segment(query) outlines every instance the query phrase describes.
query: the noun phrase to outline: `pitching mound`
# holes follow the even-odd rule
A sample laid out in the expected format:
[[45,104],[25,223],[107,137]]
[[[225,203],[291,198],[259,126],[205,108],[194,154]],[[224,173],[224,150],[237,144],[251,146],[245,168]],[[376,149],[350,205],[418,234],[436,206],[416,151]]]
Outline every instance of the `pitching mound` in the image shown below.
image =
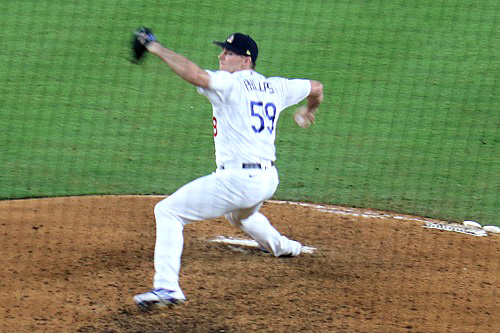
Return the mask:
[[499,268],[500,238],[497,234],[483,237],[425,228],[423,222],[412,218],[343,213],[311,206],[273,202],[265,204],[262,210],[281,233],[316,250],[295,258],[275,258],[250,245],[211,241],[215,239],[249,238],[221,218],[186,226],[181,283],[188,300],[185,305],[146,314],[137,311],[131,297],[152,287],[155,234],[153,209],[158,197],[106,196],[4,201],[0,202],[0,230],[2,234],[0,328],[1,332],[384,332],[495,332],[500,326]]

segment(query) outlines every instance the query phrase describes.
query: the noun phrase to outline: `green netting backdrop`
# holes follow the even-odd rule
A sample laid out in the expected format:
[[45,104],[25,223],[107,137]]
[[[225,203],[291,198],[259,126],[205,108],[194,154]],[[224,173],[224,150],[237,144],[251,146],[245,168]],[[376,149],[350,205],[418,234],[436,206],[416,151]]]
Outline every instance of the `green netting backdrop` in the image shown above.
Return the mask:
[[0,55],[0,199],[93,194],[168,194],[189,181],[213,171],[215,167],[210,104],[194,88],[177,77],[158,59],[150,57],[140,66],[130,64],[129,44],[131,33],[139,24],[151,27],[163,44],[188,57],[204,68],[216,69],[219,50],[211,43],[239,30],[252,35],[261,49],[257,70],[264,75],[317,79],[325,85],[325,99],[313,128],[304,131],[293,124],[290,110],[284,112],[278,126],[277,150],[281,184],[274,198],[389,210],[455,221],[470,219],[486,224],[500,224],[500,88],[498,82],[500,70],[500,2],[496,0],[347,1],[335,0],[285,1],[140,1],[89,0],[85,1],[14,0],[0,2],[0,26],[2,33]]

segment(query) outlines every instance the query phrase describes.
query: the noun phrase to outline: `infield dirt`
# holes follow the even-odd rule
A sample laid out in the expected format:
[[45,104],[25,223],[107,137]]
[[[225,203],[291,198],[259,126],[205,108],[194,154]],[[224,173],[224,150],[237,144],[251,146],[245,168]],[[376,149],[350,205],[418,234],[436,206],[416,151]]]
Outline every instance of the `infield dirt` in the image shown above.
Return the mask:
[[261,209],[281,233],[318,249],[315,253],[292,258],[275,258],[254,248],[232,246],[208,241],[218,236],[247,237],[223,219],[195,223],[186,227],[181,284],[188,300],[184,305],[150,313],[139,313],[132,301],[132,295],[149,290],[152,281],[155,234],[153,208],[159,197],[103,196],[1,201],[0,231],[2,235],[0,326],[0,332],[492,332],[499,331],[500,235],[481,237],[423,228],[419,221],[359,217],[334,214],[303,206],[269,202]]

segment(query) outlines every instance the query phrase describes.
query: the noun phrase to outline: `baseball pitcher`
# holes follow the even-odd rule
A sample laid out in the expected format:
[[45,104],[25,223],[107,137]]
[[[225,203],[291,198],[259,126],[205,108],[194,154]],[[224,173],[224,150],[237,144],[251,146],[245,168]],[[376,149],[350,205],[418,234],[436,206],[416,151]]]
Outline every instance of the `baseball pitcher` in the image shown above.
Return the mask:
[[275,147],[276,125],[281,112],[307,98],[307,105],[298,109],[293,118],[300,127],[307,127],[314,122],[317,109],[323,99],[323,88],[321,83],[313,80],[276,77],[267,78],[255,71],[258,54],[257,44],[250,36],[240,33],[231,34],[224,42],[213,42],[222,48],[219,58],[219,71],[203,70],[189,59],[159,44],[149,28],[140,28],[135,32],[132,46],[136,64],[149,52],[160,58],[181,78],[197,87],[198,92],[207,97],[212,105],[214,137],[217,169],[213,173],[190,182],[156,205],[154,211],[156,222],[156,240],[154,258],[155,275],[153,290],[136,295],[133,300],[141,310],[149,310],[156,307],[179,304],[187,300],[179,284],[180,263],[183,246],[183,227],[189,223],[223,216],[232,224],[240,228],[274,256],[298,256],[301,252],[301,243],[282,236],[259,211],[263,202],[273,196],[279,183],[278,173],[274,163],[276,159]]

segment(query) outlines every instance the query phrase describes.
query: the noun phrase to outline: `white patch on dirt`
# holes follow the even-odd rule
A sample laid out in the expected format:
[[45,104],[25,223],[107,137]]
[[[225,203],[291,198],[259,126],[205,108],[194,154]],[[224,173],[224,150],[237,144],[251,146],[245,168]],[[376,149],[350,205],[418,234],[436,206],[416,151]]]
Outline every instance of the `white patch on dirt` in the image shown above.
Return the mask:
[[[248,247],[260,248],[260,246],[256,241],[248,239],[237,238],[233,237],[217,236],[217,237],[209,241],[212,241],[210,242],[222,243],[231,245],[236,245]],[[312,253],[316,251],[317,249],[313,247],[306,246],[302,246],[301,253]],[[235,247],[234,246],[230,246],[234,251]],[[240,247],[237,251],[241,251]]]
[[440,223],[432,222],[428,222],[423,226],[426,228],[431,228],[441,230],[467,234],[475,236],[486,236],[488,235],[486,231],[485,230],[473,227],[461,226],[463,225],[455,224]]

